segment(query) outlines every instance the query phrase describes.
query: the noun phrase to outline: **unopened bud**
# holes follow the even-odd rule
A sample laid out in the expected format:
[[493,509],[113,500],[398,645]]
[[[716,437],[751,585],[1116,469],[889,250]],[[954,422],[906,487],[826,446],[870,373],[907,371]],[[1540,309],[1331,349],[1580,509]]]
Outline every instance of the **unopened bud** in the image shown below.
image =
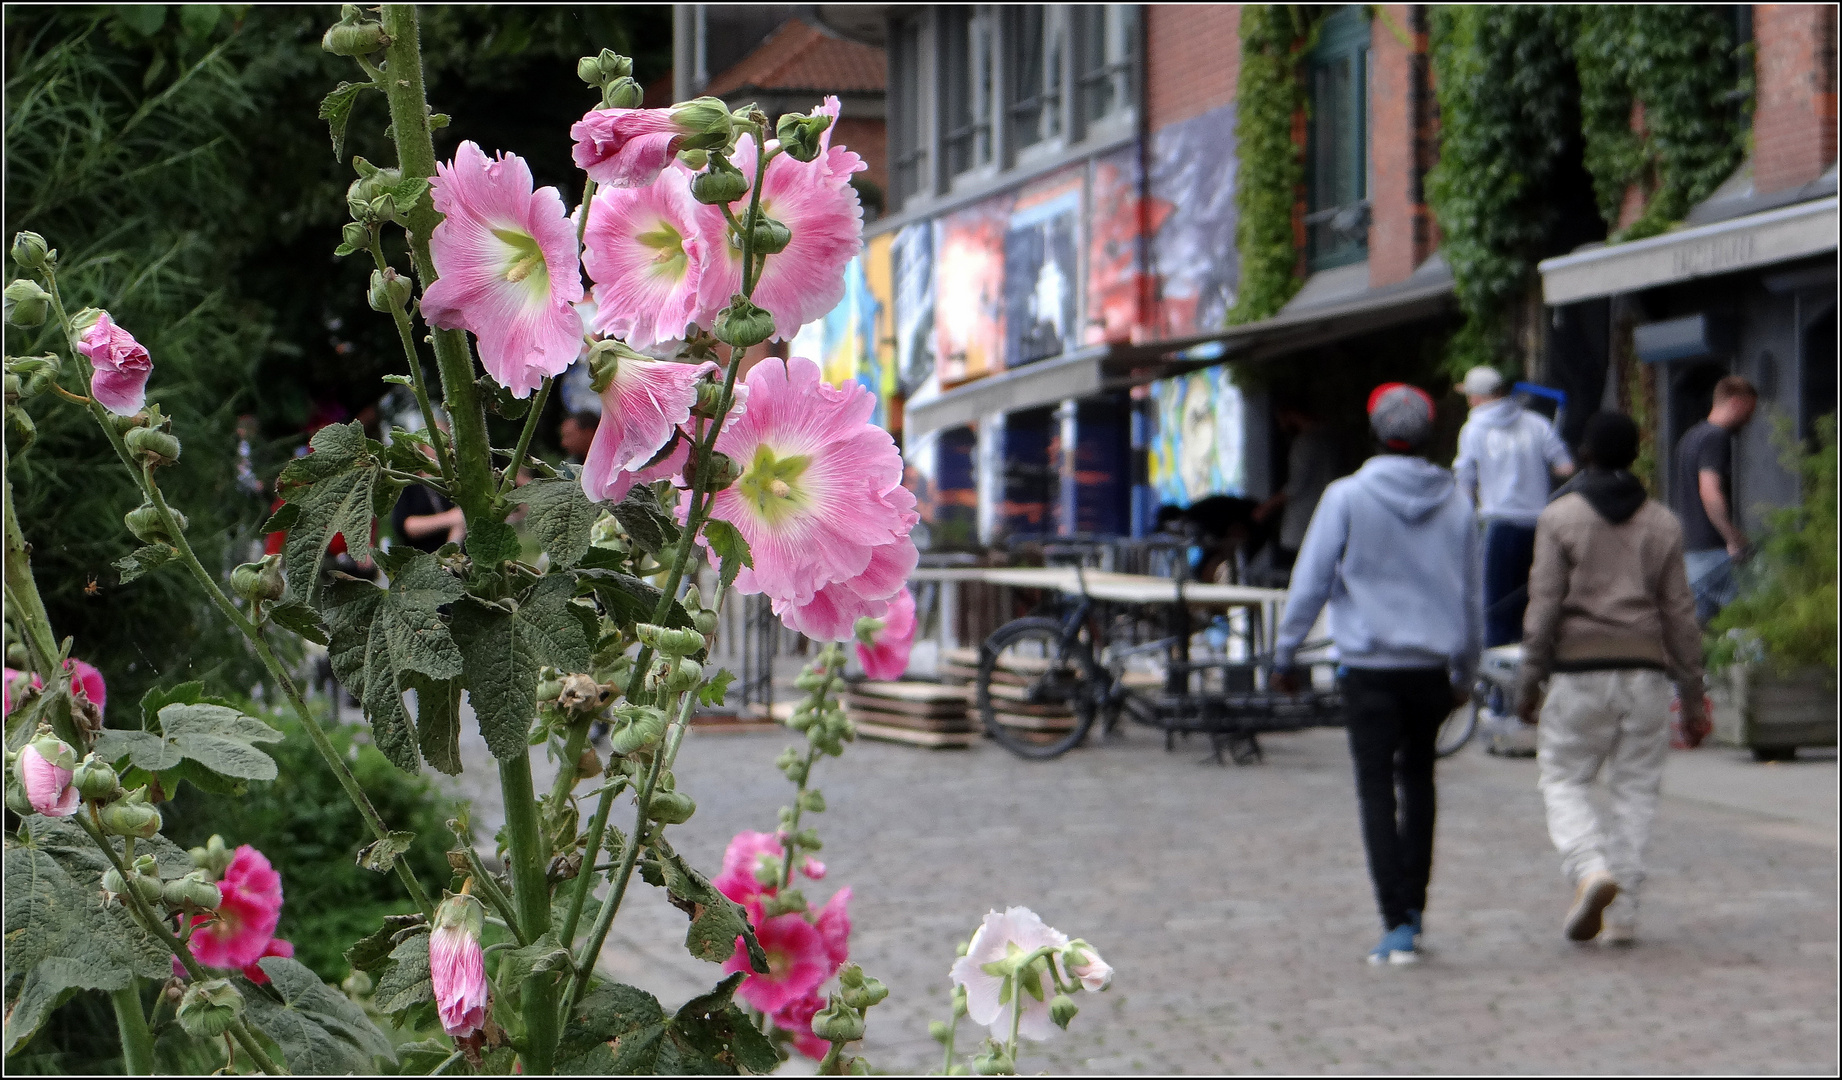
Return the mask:
[[111,867],[102,874],[101,883],[102,889],[112,897],[120,897],[128,891],[127,883],[120,872]]
[[218,885],[211,881],[203,870],[195,870],[180,879],[167,883],[162,893],[163,900],[169,907],[180,908],[192,911],[215,911],[221,902],[221,893]]
[[589,367],[592,388],[597,394],[605,391],[611,384],[617,373],[619,363],[624,360],[650,361],[650,358],[628,347],[625,343],[613,338],[604,338],[593,343],[590,347],[586,361]]
[[708,419],[715,419],[721,409],[724,387],[718,382],[706,380],[697,383],[697,400],[693,408],[695,414]]
[[717,451],[712,451],[705,466],[698,471],[698,478],[710,491],[718,491],[726,489],[740,477],[743,471],[741,465],[729,456]]
[[22,278],[11,282],[3,291],[4,301],[4,317],[9,324],[23,328],[29,328],[41,325],[49,314],[50,295],[34,281]]
[[930,1036],[936,1041],[945,1044],[952,1038],[952,1029],[946,1022],[935,1020],[929,1022],[928,1028]]
[[629,76],[624,76],[611,81],[603,91],[603,103],[605,107],[628,109],[638,108],[642,104],[644,96],[643,87],[635,80]]
[[1052,1021],[1060,1028],[1066,1030],[1069,1023],[1078,1012],[1078,1008],[1072,999],[1062,994],[1057,994],[1050,1000],[1050,1013]]
[[213,979],[196,983],[186,989],[177,1009],[177,1018],[183,1030],[196,1038],[214,1038],[221,1035],[237,1021],[244,1011],[244,1001],[237,989],[227,979]]
[[877,979],[864,976],[859,965],[849,963],[839,974],[841,989],[841,997],[845,1004],[860,1010],[872,1007],[884,1000],[888,993],[887,988]]
[[763,215],[756,222],[751,232],[751,252],[755,255],[771,255],[783,252],[790,242],[791,234],[787,226],[775,219]]
[[123,438],[129,451],[142,462],[158,466],[171,465],[179,459],[181,451],[180,441],[170,433],[147,427],[131,429]]
[[692,616],[695,629],[706,638],[716,630],[718,623],[718,616],[715,611],[706,609],[699,609]]
[[35,270],[55,265],[56,252],[49,249],[46,241],[41,235],[30,231],[21,231],[15,235],[11,249],[11,256],[16,265],[22,269]]
[[[176,541],[168,529],[165,517],[152,503],[144,503],[124,516],[124,521],[130,532],[138,539],[145,543],[161,543],[171,545]],[[183,533],[186,526],[185,518],[177,511],[173,511],[174,522]]]
[[783,151],[796,160],[802,162],[810,162],[817,157],[821,147],[821,137],[831,124],[831,118],[823,114],[808,116],[797,114],[787,114],[780,117],[776,126],[776,135]]
[[815,788],[807,788],[800,793],[798,801],[803,810],[809,812],[824,812],[826,808],[826,802],[821,791]]
[[704,648],[705,644],[702,634],[693,629],[665,627],[648,623],[640,623],[635,628],[636,636],[640,642],[667,657],[681,657]]
[[680,151],[677,156],[678,161],[694,172],[702,170],[708,165],[710,157],[709,151],[698,149]]
[[813,1033],[820,1038],[833,1043],[844,1043],[862,1039],[865,1027],[864,1018],[859,1012],[845,1004],[837,994],[832,994],[827,1007],[814,1015],[811,1025]]
[[129,878],[129,887],[142,901],[150,905],[161,904],[165,887],[158,876],[141,873],[136,873]]
[[74,750],[62,740],[51,734],[41,734],[32,740],[28,745],[48,763],[61,770],[72,771],[77,766]]
[[411,282],[402,276],[392,267],[381,270],[373,270],[367,295],[368,304],[376,311],[389,312],[404,309],[413,291]]
[[102,810],[100,816],[102,824],[106,831],[114,835],[131,836],[143,839],[149,838],[158,833],[162,823],[159,811],[147,802],[148,790],[143,785]]
[[725,205],[740,200],[750,190],[749,179],[722,155],[713,152],[708,155],[708,168],[691,179],[691,192],[698,202],[713,205]]
[[119,778],[112,767],[91,753],[73,770],[72,783],[85,799],[106,799],[120,790]]
[[680,149],[718,150],[727,148],[733,134],[733,122],[728,109],[719,98],[705,96],[672,106],[671,117],[674,125],[682,133],[677,143]]
[[596,57],[584,57],[578,60],[577,75],[587,85],[598,88],[602,86],[603,82],[598,63]]
[[868,646],[876,645],[876,635],[880,634],[886,625],[886,620],[868,617],[859,617],[854,626],[854,636],[859,643]]
[[229,849],[220,835],[214,834],[208,841],[206,846],[192,848],[188,853],[195,865],[207,871],[211,878],[215,879],[221,876],[234,857],[234,852]]
[[353,252],[369,250],[371,246],[371,237],[370,230],[364,225],[356,221],[346,222],[342,229],[342,244]]
[[381,24],[373,21],[359,21],[348,16],[348,20],[343,20],[328,29],[321,40],[323,49],[335,55],[351,57],[368,55],[385,47],[390,42]]
[[255,562],[240,565],[232,572],[231,581],[234,591],[245,599],[253,601],[275,601],[285,593],[286,584],[282,572],[280,555],[267,555]]
[[[952,997],[952,1013],[955,1018],[964,1017],[967,1013],[967,991],[964,984],[956,984]],[[961,943],[958,952],[958,956],[966,956],[968,943]]]
[[987,1041],[987,1052],[974,1058],[971,1063],[973,1073],[980,1075],[1015,1075],[1015,1062],[1002,1046],[993,1041]]
[[654,792],[648,808],[648,815],[651,820],[666,824],[681,824],[689,819],[695,813],[696,805],[691,797],[681,792],[674,791]]

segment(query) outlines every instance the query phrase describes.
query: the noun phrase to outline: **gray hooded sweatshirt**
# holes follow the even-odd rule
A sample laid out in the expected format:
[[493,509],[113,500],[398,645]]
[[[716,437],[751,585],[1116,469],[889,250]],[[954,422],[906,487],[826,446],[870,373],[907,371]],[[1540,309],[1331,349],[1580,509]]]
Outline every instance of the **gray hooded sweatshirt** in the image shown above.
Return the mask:
[[1372,458],[1355,474],[1330,484],[1322,497],[1298,555],[1276,643],[1276,666],[1288,668],[1324,605],[1329,603],[1330,629],[1343,664],[1359,669],[1446,668],[1456,685],[1469,686],[1482,645],[1481,555],[1475,514],[1449,471],[1414,456],[1381,455]]

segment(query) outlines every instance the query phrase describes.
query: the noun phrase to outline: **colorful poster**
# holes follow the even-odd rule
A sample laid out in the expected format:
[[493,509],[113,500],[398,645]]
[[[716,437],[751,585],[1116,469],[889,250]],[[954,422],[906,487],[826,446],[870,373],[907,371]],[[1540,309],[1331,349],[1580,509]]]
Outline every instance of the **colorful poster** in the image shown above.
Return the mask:
[[1235,238],[1237,215],[1234,201],[1236,172],[1235,107],[1229,104],[1158,130],[1151,136],[1149,194],[1151,205],[1164,208],[1161,219],[1146,226],[1151,235],[1151,270],[1158,283],[1157,332],[1162,336],[1175,336],[1220,328],[1235,297],[1239,268]]
[[833,385],[857,382],[878,395],[878,407],[872,418],[873,423],[885,424],[885,400],[881,392],[882,376],[877,359],[877,324],[882,303],[870,291],[863,255],[859,255],[845,268],[845,295],[828,314],[801,327],[790,344],[791,355],[807,357],[819,362],[823,380]]
[[1078,275],[1078,240],[1082,194],[1077,173],[1035,198],[1021,197],[1010,219],[1004,242],[1005,367],[1014,367],[1062,354],[1066,343],[1079,340],[1075,325]]
[[1001,195],[941,219],[936,251],[935,292],[936,359],[943,389],[1002,370],[1004,336],[1004,240],[1011,214],[1012,198]]
[[1223,365],[1150,384],[1155,424],[1149,450],[1149,479],[1162,503],[1186,506],[1211,494],[1244,495],[1245,483],[1245,423],[1243,397]]
[[894,322],[895,318],[892,255],[894,235],[884,234],[867,240],[863,260],[866,285],[874,306],[874,317],[871,337],[874,381],[872,389],[878,394],[882,424],[893,431],[901,426],[899,399],[902,394],[896,367]]
[[938,230],[934,222],[924,221],[907,225],[894,235],[890,250],[892,266],[895,361],[897,376],[903,391],[912,395],[935,370],[934,315],[935,311],[934,272],[935,237]]
[[1087,313],[1084,341],[1090,344],[1131,341],[1144,323],[1153,291],[1153,282],[1146,269],[1141,228],[1155,231],[1172,210],[1168,204],[1155,201],[1140,203],[1141,171],[1138,147],[1130,146],[1093,162],[1092,209],[1088,242]]

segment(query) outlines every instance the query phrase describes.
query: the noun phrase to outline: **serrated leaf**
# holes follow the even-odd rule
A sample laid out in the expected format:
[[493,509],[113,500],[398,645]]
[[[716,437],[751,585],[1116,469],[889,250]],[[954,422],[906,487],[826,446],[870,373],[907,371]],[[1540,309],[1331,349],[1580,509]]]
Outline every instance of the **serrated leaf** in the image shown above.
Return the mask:
[[704,523],[703,536],[711,551],[719,561],[721,580],[725,589],[731,584],[743,566],[753,567],[752,556],[743,534],[728,522],[713,518]]
[[169,562],[176,554],[176,550],[164,544],[148,544],[137,549],[129,555],[117,560],[113,564],[120,573],[120,583],[125,584]]
[[327,551],[334,535],[343,535],[349,551],[355,556],[370,558],[371,525],[380,491],[391,491],[389,484],[380,488],[381,467],[360,424],[354,422],[323,427],[311,440],[312,452],[291,462],[278,477],[276,486],[288,503],[300,505],[298,516],[288,531],[283,550],[288,589],[285,599],[294,602],[310,602],[315,598]]
[[518,499],[529,506],[526,523],[556,568],[566,569],[576,564],[588,550],[592,526],[599,515],[599,507],[588,500],[580,484],[570,480],[537,480],[519,489]]
[[393,1045],[357,1005],[322,982],[314,972],[291,958],[265,957],[258,963],[284,1001],[276,1003],[267,995],[247,988],[243,994],[250,1023],[277,1043],[291,1072],[299,1074],[325,1075],[364,1074],[375,1071],[374,1057],[396,1062]]
[[486,409],[503,418],[515,420],[524,417],[533,400],[528,396],[523,398],[515,397],[510,390],[490,377],[483,376],[476,380],[476,388]]
[[[570,1014],[559,1042],[556,1058],[560,1074],[651,1074],[657,1059],[659,1043],[664,1034],[666,1017],[656,998],[646,991],[619,983],[600,986],[580,1000]],[[607,1043],[617,1040],[617,1049],[610,1052]]]
[[623,500],[611,507],[610,511],[636,546],[655,556],[666,547],[676,542],[681,531],[678,525],[660,506],[651,489],[644,485],[635,485]]
[[454,604],[452,633],[460,648],[470,699],[489,748],[501,760],[527,752],[527,737],[536,712],[536,684],[539,667],[548,663],[566,672],[586,672],[590,663],[589,645],[580,620],[567,609],[576,584],[568,575],[549,575],[533,586],[513,609],[467,597]]
[[259,532],[265,534],[288,531],[300,517],[300,504],[285,502],[272,513],[259,528]]
[[[621,623],[652,622],[663,594],[661,590],[639,578],[619,571],[599,569],[577,569],[574,573],[580,583],[600,598],[610,617]],[[672,627],[687,628],[693,626],[692,618],[679,601],[673,600],[660,624]]]
[[376,970],[388,962],[399,935],[425,921],[420,914],[385,915],[381,929],[361,939],[345,950],[344,957],[354,969],[369,972]]
[[730,975],[710,991],[692,999],[679,1009],[670,1022],[670,1034],[685,1059],[673,1065],[674,1073],[707,1072],[735,1073],[740,1065],[756,1073],[771,1072],[780,1062],[772,1045],[733,1003],[733,994],[745,977],[745,973],[737,972]]
[[342,82],[320,102],[318,118],[327,120],[336,161],[342,161],[344,156],[345,133],[356,101],[363,91],[376,88],[374,83],[350,83]]
[[323,646],[329,645],[330,639],[318,612],[307,604],[297,601],[277,604],[267,609],[266,614],[270,622],[293,632],[299,636]]
[[722,669],[697,690],[699,702],[707,707],[721,707],[726,701],[727,689],[736,676],[729,669]]
[[356,859],[358,866],[380,873],[388,872],[393,866],[398,856],[410,850],[416,837],[416,833],[404,831],[391,831],[385,837],[376,840],[361,849]]
[[238,780],[274,780],[278,772],[272,757],[252,744],[282,740],[282,733],[253,717],[222,705],[177,703],[160,707],[156,730],[103,729],[93,747],[97,755],[105,761],[118,762],[126,758],[129,765],[151,773],[165,773],[189,761],[220,776]]
[[503,522],[487,522],[475,527],[467,536],[464,543],[465,549],[476,564],[487,567],[495,567],[504,562],[514,560],[522,556],[522,545],[514,528]]
[[388,1015],[395,1015],[433,997],[429,960],[429,935],[426,931],[411,935],[397,944],[390,953],[390,966],[380,978],[373,996],[373,1003],[378,1010]]
[[437,681],[413,673],[405,679],[416,695],[416,725],[418,745],[424,759],[434,768],[448,775],[458,775],[462,769],[459,745],[461,700],[463,685],[459,678]]
[[716,963],[726,962],[735,954],[737,937],[741,937],[754,971],[764,973],[768,970],[768,961],[743,908],[716,889],[703,874],[691,866],[661,839],[652,843],[656,859],[657,882],[666,889],[674,905],[687,914],[692,921],[684,943],[693,956]]

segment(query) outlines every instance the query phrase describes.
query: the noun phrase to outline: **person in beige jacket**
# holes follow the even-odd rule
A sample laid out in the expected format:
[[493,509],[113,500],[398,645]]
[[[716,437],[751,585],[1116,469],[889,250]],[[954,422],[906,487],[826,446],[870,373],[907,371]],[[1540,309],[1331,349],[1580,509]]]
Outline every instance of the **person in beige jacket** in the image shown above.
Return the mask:
[[[1539,784],[1546,807],[1548,830],[1577,893],[1562,925],[1567,939],[1623,945],[1634,943],[1638,893],[1644,878],[1643,856],[1658,798],[1662,767],[1669,743],[1670,682],[1677,687],[1689,740],[1697,744],[1708,731],[1702,688],[1700,635],[1684,564],[1682,526],[1673,512],[1648,497],[1640,481],[1627,470],[1637,454],[1638,431],[1629,416],[1601,412],[1588,420],[1580,450],[1587,469],[1558,492],[1538,519],[1524,634],[1518,706],[1525,722],[1538,723]],[[1611,811],[1599,816],[1587,795],[1601,768],[1607,772]]]

